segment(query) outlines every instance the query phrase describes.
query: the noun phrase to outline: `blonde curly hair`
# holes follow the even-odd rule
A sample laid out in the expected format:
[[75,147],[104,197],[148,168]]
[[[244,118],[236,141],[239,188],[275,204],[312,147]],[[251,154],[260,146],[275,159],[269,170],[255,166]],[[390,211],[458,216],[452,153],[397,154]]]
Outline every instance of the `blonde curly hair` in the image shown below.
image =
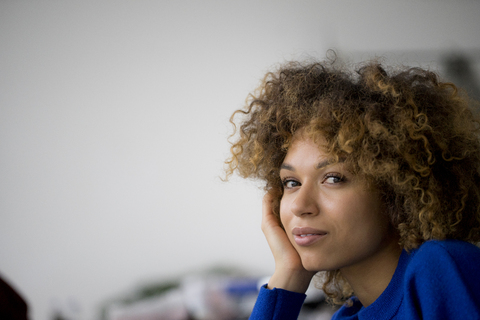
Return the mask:
[[[283,192],[279,171],[295,132],[302,130],[316,141],[322,136],[326,142],[325,149],[328,155],[346,162],[355,172],[364,176],[369,183],[380,191],[387,208],[392,225],[398,233],[401,247],[407,250],[415,248],[429,239],[458,239],[474,243],[480,242],[480,163],[479,122],[474,114],[471,101],[451,83],[441,82],[435,73],[418,68],[385,69],[376,61],[364,63],[356,72],[346,70],[332,62],[285,63],[276,71],[267,74],[254,94],[250,95],[244,109],[235,111],[230,120],[235,128],[232,137],[231,156],[226,162],[227,177],[237,171],[241,177],[259,179],[265,182],[265,190],[274,195],[273,212],[279,218],[279,206]],[[348,284],[337,270],[324,273],[323,291],[337,303],[345,302],[353,293]]]

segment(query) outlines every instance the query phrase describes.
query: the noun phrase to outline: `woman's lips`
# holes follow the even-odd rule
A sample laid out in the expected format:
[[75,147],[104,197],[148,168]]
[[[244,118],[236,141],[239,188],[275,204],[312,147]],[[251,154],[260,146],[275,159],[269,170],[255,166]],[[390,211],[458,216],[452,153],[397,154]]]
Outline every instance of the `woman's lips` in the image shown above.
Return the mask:
[[312,228],[306,227],[300,227],[292,229],[292,233],[295,241],[297,245],[302,246],[307,246],[311,245],[326,236],[327,232],[320,230]]

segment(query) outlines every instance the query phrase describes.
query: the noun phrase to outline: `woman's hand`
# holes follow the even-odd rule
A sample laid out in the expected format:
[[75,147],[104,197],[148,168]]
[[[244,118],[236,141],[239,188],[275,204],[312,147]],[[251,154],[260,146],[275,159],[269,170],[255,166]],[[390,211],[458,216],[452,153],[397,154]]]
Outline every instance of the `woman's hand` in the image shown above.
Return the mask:
[[262,226],[262,230],[266,238],[275,260],[275,270],[274,274],[270,279],[268,285],[268,289],[279,288],[295,292],[305,293],[313,276],[317,273],[308,271],[303,267],[300,256],[289,240],[285,232],[274,215],[271,209],[272,197],[268,192],[263,199]]

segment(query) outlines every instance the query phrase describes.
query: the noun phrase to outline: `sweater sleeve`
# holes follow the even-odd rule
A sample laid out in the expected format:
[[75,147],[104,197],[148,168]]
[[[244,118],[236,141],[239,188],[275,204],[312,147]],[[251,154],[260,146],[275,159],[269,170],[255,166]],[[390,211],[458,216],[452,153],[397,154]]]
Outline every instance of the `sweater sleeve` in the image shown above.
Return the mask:
[[421,246],[406,271],[405,285],[406,315],[408,319],[480,319],[480,249],[473,245],[460,241],[446,240],[448,241],[430,241]]
[[307,295],[280,289],[274,288],[270,291],[264,284],[261,288],[251,315],[249,319],[252,320],[292,320],[297,319],[306,296]]

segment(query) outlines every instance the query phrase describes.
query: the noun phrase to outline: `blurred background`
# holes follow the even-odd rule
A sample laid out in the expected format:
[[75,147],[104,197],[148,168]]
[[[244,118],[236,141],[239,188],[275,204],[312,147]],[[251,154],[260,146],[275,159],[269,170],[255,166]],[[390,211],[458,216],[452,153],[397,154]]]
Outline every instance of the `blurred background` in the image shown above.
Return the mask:
[[[328,49],[335,49],[341,59],[352,63],[379,56],[387,63],[428,67],[462,86],[477,98],[480,69],[480,2],[475,0],[336,0],[292,0],[196,1],[190,0],[19,1],[1,0],[0,5],[0,276],[19,292],[28,303],[30,319],[133,319],[142,312],[158,313],[156,317],[143,314],[143,319],[214,319],[207,306],[215,300],[224,306],[231,305],[238,318],[245,317],[255,298],[255,284],[273,272],[273,260],[259,227],[262,192],[258,184],[233,177],[228,183],[222,182],[223,162],[228,156],[228,136],[233,130],[228,120],[233,111],[242,107],[247,94],[254,89],[265,72],[280,62],[293,59],[324,58]],[[218,319],[233,319],[232,311],[226,311]]]

